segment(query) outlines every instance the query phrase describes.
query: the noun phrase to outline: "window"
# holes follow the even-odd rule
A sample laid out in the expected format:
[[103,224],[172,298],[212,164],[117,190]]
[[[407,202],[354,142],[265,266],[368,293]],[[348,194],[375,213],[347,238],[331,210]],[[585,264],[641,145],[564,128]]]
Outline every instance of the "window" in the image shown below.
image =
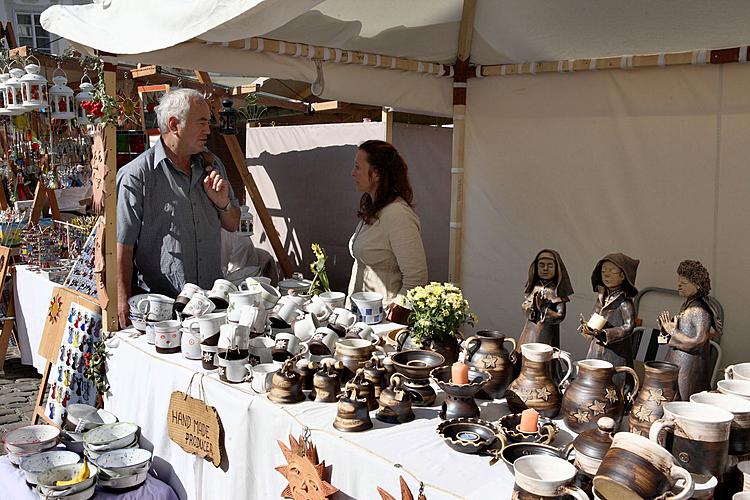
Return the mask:
[[39,13],[17,13],[16,34],[19,46],[30,46],[42,52],[51,53],[50,40],[50,35],[41,25]]

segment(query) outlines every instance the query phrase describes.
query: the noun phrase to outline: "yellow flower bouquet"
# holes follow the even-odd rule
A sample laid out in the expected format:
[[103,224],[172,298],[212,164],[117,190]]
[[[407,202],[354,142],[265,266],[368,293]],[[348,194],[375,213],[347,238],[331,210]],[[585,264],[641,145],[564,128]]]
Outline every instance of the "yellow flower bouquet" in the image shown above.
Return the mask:
[[461,289],[450,283],[432,282],[426,286],[416,287],[408,291],[407,298],[412,312],[409,317],[414,340],[421,344],[426,344],[431,340],[441,340],[446,341],[460,336],[460,328],[466,324],[473,326],[477,320],[476,316],[470,309],[468,301],[464,299]]

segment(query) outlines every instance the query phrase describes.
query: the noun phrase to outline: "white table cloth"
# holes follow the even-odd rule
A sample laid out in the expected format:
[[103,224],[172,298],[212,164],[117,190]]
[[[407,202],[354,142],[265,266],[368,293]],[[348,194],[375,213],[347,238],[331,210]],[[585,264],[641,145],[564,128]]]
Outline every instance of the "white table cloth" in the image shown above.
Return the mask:
[[[279,405],[253,392],[248,383],[234,385],[221,382],[216,373],[206,374],[203,379],[208,404],[216,407],[224,429],[228,466],[222,471],[206,461],[186,453],[167,435],[167,408],[172,390],[185,391],[194,372],[202,372],[199,361],[187,360],[179,354],[161,355],[141,337],[133,338],[125,330],[114,339],[108,364],[111,393],[105,405],[123,421],[134,421],[142,427],[142,441],[153,447],[155,467],[160,477],[171,485],[182,499],[231,498],[277,498],[287,483],[274,468],[286,464],[276,440],[287,442],[290,432],[297,437],[308,427],[321,460],[332,467],[329,482],[351,498],[377,498],[376,486],[380,486],[399,497],[399,475],[404,477],[415,494],[421,481],[425,483],[425,495],[431,500],[450,498],[510,498],[513,485],[513,476],[502,462],[489,467],[489,457],[462,454],[451,450],[435,432],[440,419],[437,414],[443,396],[439,395],[435,408],[415,408],[417,419],[407,424],[391,425],[378,421],[371,412],[374,429],[359,433],[343,433],[332,427],[338,405],[307,401],[292,405]],[[508,412],[505,402],[481,402],[482,419],[494,420]],[[572,438],[563,430],[554,445],[564,445]]]
[[16,326],[16,330],[22,365],[33,365],[40,374],[44,372],[46,360],[38,354],[38,348],[46,319],[47,309],[52,296],[53,289],[60,285],[49,280],[45,275],[29,270],[28,266],[18,264],[15,268],[14,294]]

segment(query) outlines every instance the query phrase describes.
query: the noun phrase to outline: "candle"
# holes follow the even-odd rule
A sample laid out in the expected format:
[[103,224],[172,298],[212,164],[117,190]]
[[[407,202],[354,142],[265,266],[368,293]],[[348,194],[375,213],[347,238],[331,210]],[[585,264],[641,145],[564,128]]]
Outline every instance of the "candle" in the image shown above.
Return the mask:
[[521,413],[521,421],[518,429],[522,432],[538,432],[538,419],[539,415],[537,411],[532,408],[528,408]]
[[451,378],[451,383],[459,385],[468,384],[468,374],[469,366],[462,362],[458,361],[452,365]]
[[587,324],[589,328],[597,330],[601,330],[606,324],[607,320],[601,315],[597,313],[593,313]]

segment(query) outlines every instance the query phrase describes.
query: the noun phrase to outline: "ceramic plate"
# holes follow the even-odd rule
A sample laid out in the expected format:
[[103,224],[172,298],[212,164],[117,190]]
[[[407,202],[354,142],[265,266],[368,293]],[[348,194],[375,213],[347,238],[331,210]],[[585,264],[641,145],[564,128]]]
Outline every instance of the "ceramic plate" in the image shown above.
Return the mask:
[[102,454],[96,459],[96,463],[99,467],[117,472],[119,469],[128,468],[137,468],[150,461],[152,457],[152,453],[146,449],[138,448],[129,448],[110,451]]
[[85,433],[83,437],[85,444],[94,447],[91,449],[96,449],[96,447],[109,446],[116,448],[125,445],[131,441],[138,430],[137,424],[126,422],[118,422],[120,423],[107,424],[100,426]]
[[55,450],[37,454],[24,458],[20,464],[20,469],[24,471],[26,475],[27,482],[31,484],[36,484],[38,474],[54,467],[65,465],[76,464],[80,459],[80,455],[71,451]]
[[52,443],[56,442],[60,434],[60,430],[54,426],[48,425],[32,425],[13,430],[5,435],[4,441],[7,451],[18,454],[26,454],[40,451],[46,447],[49,448]]

